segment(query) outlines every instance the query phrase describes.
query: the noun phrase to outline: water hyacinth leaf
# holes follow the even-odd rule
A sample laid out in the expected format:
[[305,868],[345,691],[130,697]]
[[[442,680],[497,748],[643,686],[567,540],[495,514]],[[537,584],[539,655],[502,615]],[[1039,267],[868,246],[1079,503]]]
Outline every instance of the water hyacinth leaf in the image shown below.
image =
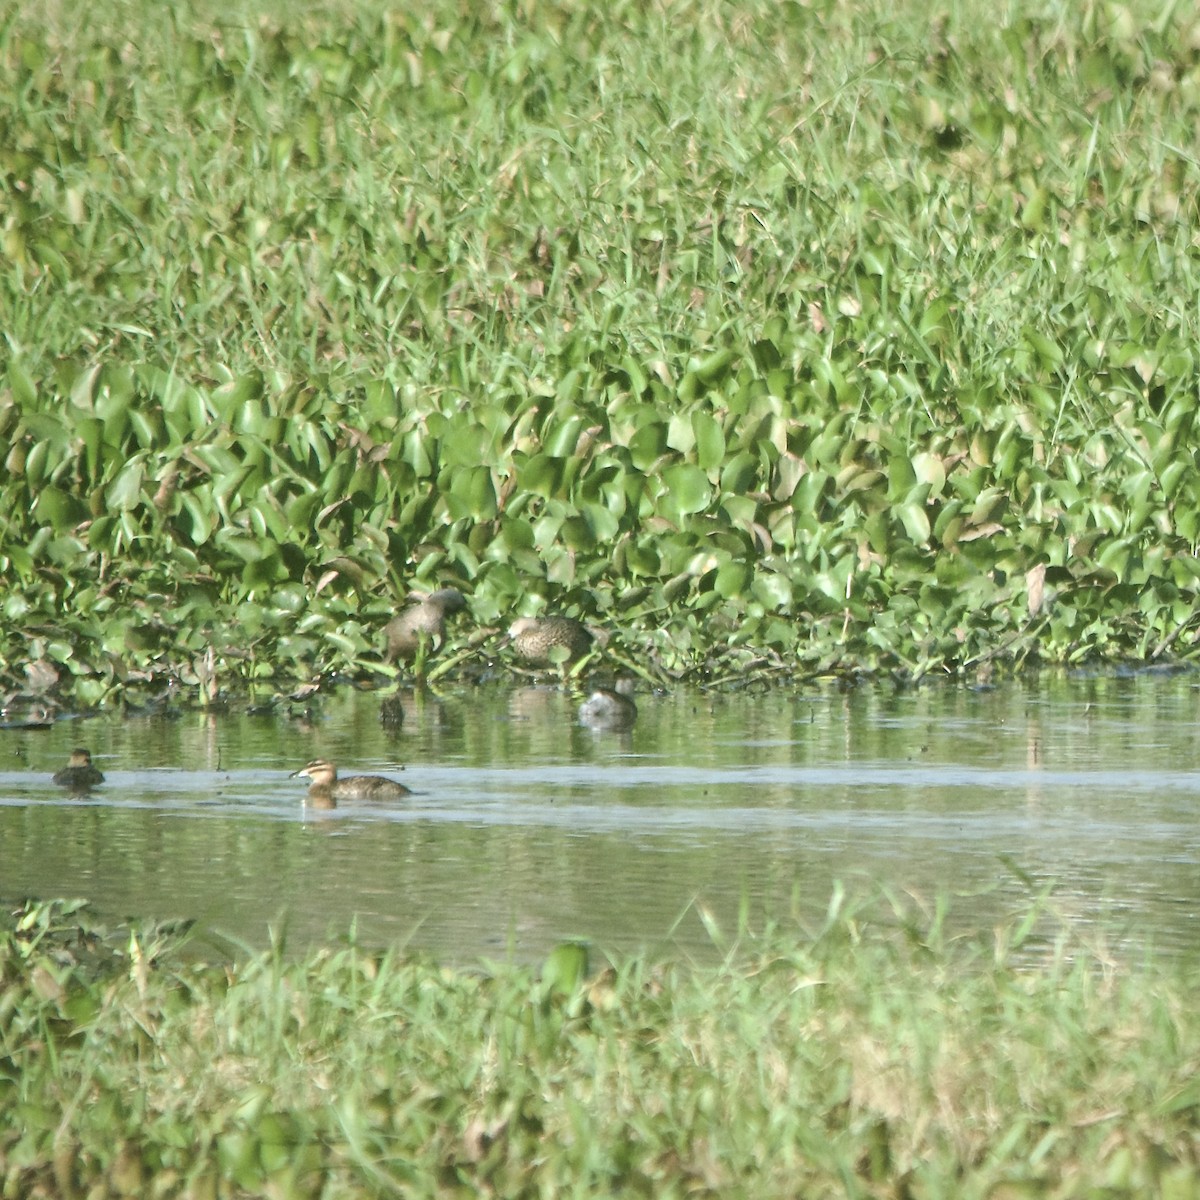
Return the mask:
[[410,465],[418,478],[426,478],[433,474],[436,454],[436,444],[421,429],[415,429],[405,434],[397,447],[393,446],[393,453],[397,450],[402,461]]
[[565,418],[557,416],[554,425],[543,437],[543,445],[545,453],[556,459],[564,459],[574,455],[580,436],[586,425],[585,419],[577,413]]
[[903,524],[909,539],[915,544],[924,545],[930,537],[931,527],[927,511],[923,503],[916,501],[911,501],[896,506],[892,511]]
[[701,469],[710,472],[715,471],[721,467],[724,461],[726,449],[725,436],[720,423],[710,414],[696,411],[692,416],[692,426],[697,462]]
[[546,581],[558,587],[569,588],[576,584],[576,555],[568,549],[560,547],[550,547],[543,554]]
[[458,425],[452,430],[446,429],[447,435],[440,440],[442,464],[447,465],[474,468],[489,458],[487,451],[488,438],[487,431],[479,424],[472,423],[466,426]]
[[307,589],[299,585],[285,585],[273,590],[270,600],[272,607],[277,611],[291,615],[296,615],[305,609],[309,602],[309,595]]
[[660,558],[654,546],[645,542],[628,542],[625,548],[625,563],[632,574],[640,576],[657,576],[661,570]]
[[629,447],[632,464],[639,471],[645,472],[651,469],[667,450],[667,426],[659,421],[653,421],[641,426],[630,440]]
[[[37,487],[43,483],[49,473],[51,465],[51,444],[44,440],[36,443],[25,457],[20,473],[24,474],[32,488]],[[57,454],[53,465],[57,466]]]
[[456,471],[451,478],[449,491],[445,495],[448,509],[455,520],[467,517],[477,520],[489,520],[497,515],[498,509],[497,497],[490,469],[481,465],[470,469]]
[[533,529],[526,519],[508,514],[501,517],[496,542],[503,548],[511,552],[533,549],[535,542]]
[[74,496],[54,486],[47,486],[40,490],[34,506],[34,515],[36,520],[56,531],[61,531],[74,526],[87,519],[89,514],[83,504]]
[[731,348],[724,348],[714,351],[694,366],[694,374],[696,379],[707,387],[713,386],[726,376],[739,358],[738,352]]
[[712,490],[706,473],[691,464],[676,464],[667,468],[661,476],[672,510],[682,514],[689,514],[701,512],[707,508],[712,499]]
[[290,529],[282,514],[273,505],[259,501],[248,504],[247,513],[252,531],[263,540],[284,541],[289,535]]
[[210,402],[214,410],[228,422],[235,424],[241,416],[248,416],[253,420],[258,419],[265,411],[264,406],[252,402],[261,400],[265,392],[265,379],[260,369],[246,370],[229,382],[213,390],[210,394]]
[[739,561],[729,561],[718,568],[713,586],[715,591],[721,596],[728,599],[743,596],[749,588],[753,573],[747,564]]
[[285,503],[284,508],[287,520],[292,527],[299,530],[305,530],[309,527],[317,511],[322,505],[323,498],[314,491],[306,491],[292,497]]
[[76,536],[65,535],[48,539],[44,544],[43,552],[47,560],[60,566],[68,568],[83,561],[88,549]]
[[70,403],[77,408],[88,412],[93,411],[96,388],[103,368],[103,364],[97,363],[82,370],[77,376],[71,388],[70,395]]
[[695,444],[695,436],[693,423],[686,413],[678,413],[672,416],[668,425],[666,442],[668,447],[684,455],[690,454]]
[[737,528],[750,529],[755,523],[758,516],[758,502],[750,497],[735,495],[726,495],[719,502],[719,509],[727,515],[731,524]]
[[86,417],[79,420],[76,425],[76,433],[82,445],[87,474],[90,479],[98,479],[103,456],[102,449],[104,438],[104,423],[98,417]]
[[[34,569],[34,562],[32,557],[24,547],[8,544],[0,555],[0,574],[10,570],[27,581]],[[12,621],[20,620],[24,616],[23,597],[13,594],[5,604],[4,611],[6,618]],[[18,606],[21,610],[17,611]]]
[[913,461],[903,454],[891,455],[888,464],[887,471],[889,483],[888,496],[894,500],[899,500],[908,496],[917,484],[918,478]]
[[265,544],[257,539],[248,537],[237,531],[223,529],[218,531],[214,540],[218,546],[238,559],[244,564],[258,563],[264,558],[276,553],[275,548]]
[[192,546],[199,546],[207,542],[215,530],[218,523],[217,514],[194,493],[184,493],[181,503],[180,521]]
[[1183,538],[1191,545],[1196,545],[1200,538],[1200,506],[1191,506],[1176,510],[1174,517],[1175,529],[1178,535]]
[[548,498],[561,495],[561,486],[563,467],[563,459],[547,454],[537,454],[520,465],[518,472],[518,486],[523,489]]
[[130,425],[141,449],[149,449],[158,445],[166,440],[165,425],[161,412],[157,408],[147,411],[130,407],[129,414]]
[[266,585],[272,585],[288,578],[288,573],[277,548],[273,546],[265,549],[260,557],[247,563],[242,573],[242,583],[252,591]]
[[15,355],[9,359],[6,375],[9,386],[18,405],[24,408],[31,408],[37,400],[37,388],[31,375]]
[[754,597],[769,610],[789,610],[793,602],[793,585],[791,581],[777,572],[765,571],[760,569],[754,573],[751,591]]
[[1096,556],[1097,565],[1102,569],[1110,572],[1119,580],[1123,582],[1128,581],[1140,560],[1136,538],[1113,538],[1100,548]]
[[144,477],[144,464],[136,460],[129,463],[106,491],[106,501],[109,509],[117,509],[125,511],[131,511],[139,506],[141,502]]
[[930,494],[937,496],[945,486],[946,478],[945,466],[941,458],[936,455],[922,452],[913,456],[912,461],[913,472],[917,481],[929,485]]
[[757,457],[748,450],[742,450],[736,454],[723,466],[720,477],[720,488],[723,493],[741,495],[759,486]]
[[560,536],[563,542],[573,551],[590,551],[596,546],[597,540],[593,530],[588,521],[581,516],[567,518],[560,527]]

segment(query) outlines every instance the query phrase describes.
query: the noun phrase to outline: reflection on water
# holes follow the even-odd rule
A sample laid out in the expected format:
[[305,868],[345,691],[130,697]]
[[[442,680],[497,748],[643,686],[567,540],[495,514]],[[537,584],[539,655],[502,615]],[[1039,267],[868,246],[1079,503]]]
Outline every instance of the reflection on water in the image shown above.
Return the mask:
[[[880,885],[930,901],[946,892],[958,922],[985,927],[1020,910],[1048,884],[1056,914],[1117,944],[1191,954],[1200,944],[1195,904],[1200,890],[1200,773],[1195,764],[1196,676],[1149,674],[1029,682],[982,692],[947,684],[907,692],[815,690],[713,695],[693,690],[639,698],[639,721],[628,733],[595,733],[574,722],[576,700],[555,688],[471,689],[439,695],[402,694],[403,724],[380,723],[381,693],[339,692],[304,719],[241,712],[61,721],[50,729],[0,730],[0,898],[86,896],[103,916],[188,916],[256,945],[282,924],[293,947],[345,936],[354,924],[363,942],[405,941],[448,958],[537,957],[564,937],[588,937],[604,950],[710,950],[699,907],[732,932],[743,903],[756,923],[793,914],[817,924],[836,882],[867,895]],[[347,803],[330,812],[305,806],[306,781],[287,774],[319,754],[350,771],[398,772],[415,794],[402,804]],[[75,745],[88,745],[107,780],[91,797],[71,796],[49,782]]]

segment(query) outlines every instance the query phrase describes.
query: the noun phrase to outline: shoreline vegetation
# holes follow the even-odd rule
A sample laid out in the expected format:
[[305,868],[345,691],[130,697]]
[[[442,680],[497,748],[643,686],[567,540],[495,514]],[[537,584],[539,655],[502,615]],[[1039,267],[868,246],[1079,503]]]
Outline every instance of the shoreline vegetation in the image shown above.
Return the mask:
[[293,960],[282,946],[213,966],[192,959],[181,927],[100,928],[78,902],[25,903],[1,932],[0,1195],[25,1197],[590,1195],[939,1197],[1130,1196],[1195,1197],[1199,1192],[1200,1023],[1195,967],[1152,960],[1131,968],[1067,936],[1033,969],[1019,960],[1038,910],[982,935],[952,940],[941,930],[946,909],[924,913],[893,902],[857,906],[835,893],[823,926],[714,937],[725,955],[715,967],[632,959],[589,969],[586,947],[564,943],[538,968],[501,963],[467,971],[350,944]]
[[84,10],[6,4],[0,24],[0,336],[0,503],[0,693],[34,692],[81,710],[183,690],[205,700],[261,682],[283,689],[330,678],[390,679],[381,633],[409,592],[457,586],[469,602],[432,671],[466,679],[487,670],[512,619],[555,612],[612,631],[611,648],[655,682],[964,675],[1052,664],[1196,659],[1200,472],[1193,453],[1198,370],[1195,130],[1200,113],[1200,18],[1175,3],[1027,4],[726,3],[425,5],[413,12],[380,3],[130,5],[98,0]]

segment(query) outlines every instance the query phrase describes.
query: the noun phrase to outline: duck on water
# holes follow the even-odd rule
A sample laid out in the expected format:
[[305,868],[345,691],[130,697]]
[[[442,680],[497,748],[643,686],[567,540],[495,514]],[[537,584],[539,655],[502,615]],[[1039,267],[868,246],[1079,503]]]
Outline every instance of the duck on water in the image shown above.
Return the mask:
[[317,806],[332,807],[338,800],[395,800],[412,795],[411,789],[396,781],[384,776],[370,774],[339,777],[334,762],[319,757],[292,773],[290,778],[307,777],[310,781],[307,800]]
[[632,727],[637,717],[637,708],[632,696],[635,686],[631,679],[620,679],[613,688],[596,687],[585,701],[580,705],[579,718],[581,724],[597,730],[625,730]]
[[67,765],[53,775],[53,782],[58,785],[69,788],[74,791],[85,791],[104,782],[104,774],[93,764],[90,751],[85,748],[76,748],[71,754]]

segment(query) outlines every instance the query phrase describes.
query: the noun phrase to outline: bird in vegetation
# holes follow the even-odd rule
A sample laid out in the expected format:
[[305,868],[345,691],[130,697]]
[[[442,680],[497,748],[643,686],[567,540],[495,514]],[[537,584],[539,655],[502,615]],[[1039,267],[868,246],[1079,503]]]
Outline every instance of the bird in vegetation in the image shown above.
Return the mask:
[[517,654],[532,666],[565,665],[582,657],[591,649],[594,639],[591,633],[577,620],[562,617],[520,618],[511,625],[508,636]]
[[446,587],[427,595],[420,596],[386,625],[384,631],[387,643],[386,658],[391,662],[401,659],[410,661],[416,658],[422,643],[426,643],[431,651],[437,649],[443,641],[446,617],[466,608],[466,600],[460,591],[453,587]]
[[319,758],[311,761],[302,768],[292,773],[290,778],[307,777],[310,781],[308,800],[318,807],[330,807],[338,800],[392,800],[402,798],[412,794],[408,787],[387,777],[376,775],[355,775],[338,778],[336,765],[328,759]]
[[580,723],[597,730],[622,730],[631,728],[637,717],[637,708],[632,696],[634,685],[631,679],[620,679],[613,688],[597,687],[581,705],[579,711]]
[[85,748],[77,748],[72,751],[67,765],[53,775],[53,783],[76,791],[85,791],[104,782],[104,774],[93,764],[90,751]]

